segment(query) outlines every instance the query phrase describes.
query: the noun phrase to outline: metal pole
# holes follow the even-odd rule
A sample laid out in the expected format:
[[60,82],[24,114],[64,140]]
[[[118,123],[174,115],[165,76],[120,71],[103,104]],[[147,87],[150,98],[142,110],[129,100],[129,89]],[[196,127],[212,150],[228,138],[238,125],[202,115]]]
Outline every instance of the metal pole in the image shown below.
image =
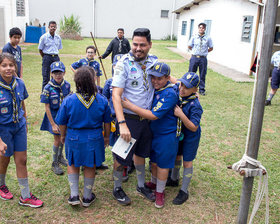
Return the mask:
[[[262,126],[263,121],[264,109],[264,104],[267,90],[268,80],[270,68],[270,63],[272,52],[272,48],[273,44],[276,19],[277,12],[278,0],[267,0],[265,5],[263,38],[262,43],[260,58],[260,65],[258,73],[256,79],[256,88],[253,101],[251,118],[248,135],[248,142],[246,151],[248,156],[257,159]],[[239,207],[238,216],[238,220],[237,220],[239,224],[246,224],[247,222],[249,208],[254,178],[250,177],[248,178],[244,177],[243,180],[242,192]]]

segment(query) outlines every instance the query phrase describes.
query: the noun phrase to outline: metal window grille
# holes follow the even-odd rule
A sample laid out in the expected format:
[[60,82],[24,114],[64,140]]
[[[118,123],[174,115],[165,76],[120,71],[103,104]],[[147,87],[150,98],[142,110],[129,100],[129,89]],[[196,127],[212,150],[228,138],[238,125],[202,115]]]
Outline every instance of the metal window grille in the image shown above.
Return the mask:
[[182,21],[182,24],[181,35],[186,35],[187,25],[187,21]]
[[25,16],[25,0],[16,0],[16,10],[17,16]]
[[251,41],[251,37],[253,22],[253,16],[244,16],[243,19],[243,23],[242,32],[241,41],[245,42],[249,42]]
[[161,18],[168,18],[169,10],[161,10]]

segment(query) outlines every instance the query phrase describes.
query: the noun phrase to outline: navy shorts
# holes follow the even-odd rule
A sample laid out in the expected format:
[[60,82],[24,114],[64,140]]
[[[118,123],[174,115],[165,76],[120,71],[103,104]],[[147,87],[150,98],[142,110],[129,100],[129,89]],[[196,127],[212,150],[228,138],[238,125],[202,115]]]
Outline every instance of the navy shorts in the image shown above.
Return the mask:
[[[126,166],[130,166],[132,163],[133,154],[143,158],[146,158],[150,156],[151,147],[152,143],[152,133],[150,129],[149,122],[148,120],[140,120],[142,121],[135,119],[126,117],[126,123],[130,131],[131,135],[135,140],[136,138],[136,142],[125,160],[117,155],[115,153],[114,156],[119,164]],[[119,133],[119,129],[117,124],[117,134]]]
[[27,149],[27,137],[26,122],[22,123],[12,123],[4,125],[0,125],[0,135],[2,140],[7,146],[7,151],[6,151],[4,156],[9,157],[13,155],[15,151],[26,151]]
[[279,88],[280,80],[280,69],[279,69],[276,67],[275,66],[272,72],[271,85],[272,90],[273,89],[277,89]]
[[163,169],[174,168],[174,165],[178,149],[178,146],[179,138],[176,137],[176,133],[177,132],[164,135],[158,135],[153,137],[152,144],[152,148],[150,157],[151,161],[152,162],[157,164],[157,166]]

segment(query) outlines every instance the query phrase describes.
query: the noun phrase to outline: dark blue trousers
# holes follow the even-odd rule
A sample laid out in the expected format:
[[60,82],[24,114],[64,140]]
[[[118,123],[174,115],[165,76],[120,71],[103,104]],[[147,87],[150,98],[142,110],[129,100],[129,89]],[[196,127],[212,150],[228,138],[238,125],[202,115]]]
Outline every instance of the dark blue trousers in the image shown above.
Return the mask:
[[200,80],[199,88],[199,92],[205,92],[205,82],[207,70],[207,59],[206,57],[202,57],[198,58],[194,56],[192,56],[190,60],[189,67],[189,71],[187,72],[194,72],[196,73],[198,68],[199,68]]
[[42,61],[42,75],[43,79],[42,86],[42,91],[44,88],[46,84],[47,86],[47,84],[50,80],[50,66],[53,62],[58,61],[60,61],[60,59],[58,55],[50,55],[44,54]]

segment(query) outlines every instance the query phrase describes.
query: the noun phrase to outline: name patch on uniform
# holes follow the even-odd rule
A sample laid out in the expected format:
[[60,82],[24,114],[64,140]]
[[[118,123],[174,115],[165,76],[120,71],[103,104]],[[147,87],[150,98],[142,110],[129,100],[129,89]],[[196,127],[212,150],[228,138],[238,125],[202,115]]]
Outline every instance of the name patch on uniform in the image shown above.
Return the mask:
[[2,109],[1,107],[1,113],[4,114],[8,113],[8,108],[7,107],[3,107]]
[[57,99],[53,99],[55,100],[52,100],[53,105],[54,104],[58,104],[58,100]]
[[131,86],[133,87],[137,87],[139,83],[137,82],[139,81],[135,80],[131,82]]

